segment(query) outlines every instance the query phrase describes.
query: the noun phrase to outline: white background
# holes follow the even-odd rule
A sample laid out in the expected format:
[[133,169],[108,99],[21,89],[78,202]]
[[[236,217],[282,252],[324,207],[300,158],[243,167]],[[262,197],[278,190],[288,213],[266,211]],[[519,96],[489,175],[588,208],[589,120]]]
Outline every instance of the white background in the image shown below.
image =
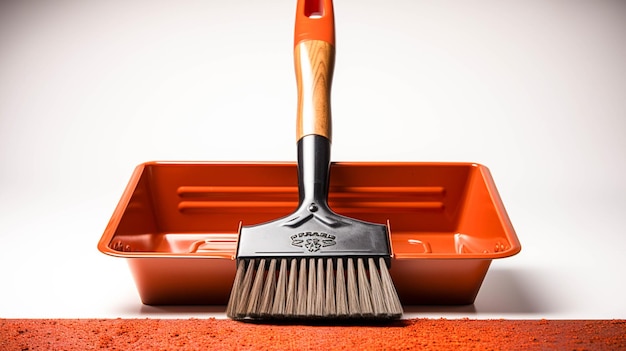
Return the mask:
[[[334,161],[472,161],[489,166],[523,247],[521,254],[493,262],[473,307],[407,307],[409,317],[625,319],[626,214],[626,3],[618,0],[444,1],[394,1],[336,0],[337,55],[333,87]],[[148,307],[141,304],[125,260],[102,255],[95,247],[136,164],[153,160],[295,161],[295,82],[292,57],[294,0],[251,1],[79,0],[35,1],[0,1],[0,318],[59,317],[191,317],[222,316],[223,307]]]

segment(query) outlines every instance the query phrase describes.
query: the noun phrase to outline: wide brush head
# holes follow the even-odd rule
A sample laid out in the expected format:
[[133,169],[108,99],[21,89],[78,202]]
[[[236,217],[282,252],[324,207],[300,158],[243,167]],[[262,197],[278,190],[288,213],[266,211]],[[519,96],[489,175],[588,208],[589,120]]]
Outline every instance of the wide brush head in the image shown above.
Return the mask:
[[226,315],[234,319],[298,319],[302,318],[377,319],[394,319],[402,316],[402,308],[388,271],[391,255],[390,238],[388,226],[363,221],[335,214],[323,200],[310,203],[303,203],[294,214],[271,222],[241,228],[237,253],[238,268]]

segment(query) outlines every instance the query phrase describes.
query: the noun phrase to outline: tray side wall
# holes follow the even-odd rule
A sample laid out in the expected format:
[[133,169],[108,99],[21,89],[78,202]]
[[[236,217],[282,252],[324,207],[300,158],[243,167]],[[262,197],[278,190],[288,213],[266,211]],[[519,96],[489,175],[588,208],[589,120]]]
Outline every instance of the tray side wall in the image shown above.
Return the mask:
[[426,259],[399,259],[393,261],[390,272],[402,303],[406,305],[466,305],[474,302],[492,260],[474,259],[470,260]]
[[149,305],[225,305],[229,297],[236,268],[235,260],[221,259],[187,258],[143,258],[127,258],[128,264],[135,281],[138,292],[143,303]]

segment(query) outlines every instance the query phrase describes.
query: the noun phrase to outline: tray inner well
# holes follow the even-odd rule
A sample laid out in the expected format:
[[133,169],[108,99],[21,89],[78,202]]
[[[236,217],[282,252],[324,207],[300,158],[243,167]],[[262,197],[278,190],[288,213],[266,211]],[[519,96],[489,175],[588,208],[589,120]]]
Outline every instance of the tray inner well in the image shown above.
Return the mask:
[[[235,251],[239,221],[246,225],[260,223],[288,215],[297,207],[297,171],[294,163],[258,164],[180,164],[154,163],[145,166],[109,246],[117,251],[212,256],[228,259]],[[363,220],[380,223],[390,222],[393,249],[396,258],[415,258],[442,255],[486,254],[506,251],[511,247],[490,193],[479,168],[472,164],[397,164],[340,163],[332,165],[331,176],[330,206],[338,213]]]

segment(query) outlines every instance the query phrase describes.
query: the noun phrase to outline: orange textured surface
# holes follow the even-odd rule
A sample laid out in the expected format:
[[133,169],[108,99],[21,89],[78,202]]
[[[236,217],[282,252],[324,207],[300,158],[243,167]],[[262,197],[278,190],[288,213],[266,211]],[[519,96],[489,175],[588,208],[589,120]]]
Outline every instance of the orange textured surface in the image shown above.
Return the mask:
[[1,319],[0,324],[0,350],[17,350],[92,350],[96,349],[181,350],[215,349],[226,350],[248,350],[252,349],[273,350],[383,350],[437,350],[441,349],[468,350],[617,350],[626,349],[626,320],[475,320],[417,319],[401,321],[395,324],[383,326],[361,326],[261,325],[241,323],[229,320],[203,319],[169,320],[165,319],[56,319]]

